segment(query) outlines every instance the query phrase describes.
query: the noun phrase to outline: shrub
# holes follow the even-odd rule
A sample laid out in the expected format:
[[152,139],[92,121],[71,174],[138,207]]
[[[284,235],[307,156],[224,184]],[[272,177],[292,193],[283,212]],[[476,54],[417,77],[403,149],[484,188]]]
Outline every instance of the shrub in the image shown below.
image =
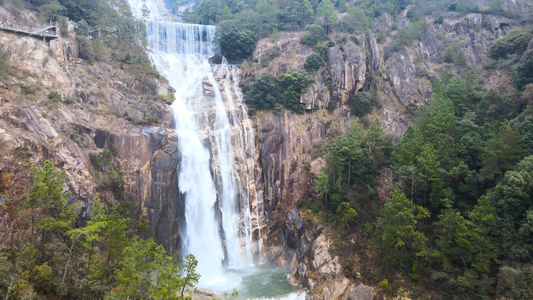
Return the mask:
[[256,78],[247,78],[243,83],[243,90],[247,104],[254,110],[270,109],[274,109],[280,102],[277,80],[274,76],[268,73],[264,73]]
[[455,64],[458,66],[466,67],[467,66],[467,62],[466,58],[462,52],[460,52],[457,56],[455,60]]
[[9,54],[7,50],[6,51],[4,47],[1,43],[0,45],[0,79],[2,79],[6,77],[9,73]]
[[514,30],[507,34],[504,38],[496,40],[489,48],[489,56],[494,59],[500,59],[505,57],[510,54],[515,54],[522,55],[527,49],[528,45],[532,38],[532,34],[525,30]]
[[375,90],[371,92],[360,92],[356,93],[351,97],[349,101],[351,110],[354,115],[361,118],[370,113],[373,107],[381,108],[382,106],[379,96]]
[[79,35],[77,35],[76,38],[77,43],[79,48],[78,55],[79,58],[87,60],[89,62],[93,62],[95,58],[95,53],[91,42],[87,37]]
[[239,30],[235,21],[229,20],[220,23],[217,27],[215,35],[215,40],[220,48],[221,54],[227,58],[231,62],[240,62],[251,57],[255,48],[257,40],[255,34],[248,30]]
[[523,88],[528,84],[533,82],[533,50],[527,50],[523,55],[520,61],[515,70],[515,79],[517,84],[519,88]]
[[302,45],[306,45],[311,47],[315,46],[318,42],[322,41],[325,37],[325,31],[323,27],[319,25],[315,24],[310,24],[305,27],[305,30],[309,31],[308,33],[302,36],[300,41]]
[[415,40],[420,40],[422,31],[427,28],[427,24],[423,20],[415,23],[408,27],[399,30],[394,47],[395,52],[401,49],[406,46],[410,46]]
[[351,6],[353,7],[348,8],[346,16],[340,21],[338,25],[338,29],[347,32],[353,32],[357,30],[361,30],[362,31],[366,30],[369,26],[369,22],[363,11],[360,7],[356,6]]
[[325,45],[319,44],[313,47],[313,51],[319,54],[324,61],[327,61],[328,55],[328,51],[329,47]]
[[362,117],[370,113],[372,108],[369,97],[368,98],[367,93],[357,93],[351,97],[350,102],[350,107],[353,114],[358,117]]
[[35,93],[37,89],[34,85],[21,83],[17,83],[17,84],[21,89],[22,94],[27,95],[31,95],[35,94]]
[[314,52],[308,56],[304,64],[304,66],[305,70],[310,71],[315,71],[319,69],[320,67],[324,65],[324,61],[321,56],[321,55],[315,52]]
[[56,91],[53,91],[52,89],[48,95],[48,100],[52,102],[60,102],[61,100],[62,99],[60,94]]
[[415,70],[416,76],[419,77],[427,77],[429,74],[427,70],[423,64],[417,64]]
[[280,109],[284,107],[292,110],[299,111],[303,108],[300,103],[300,96],[313,81],[313,77],[307,71],[291,69],[277,78],[270,74],[265,73],[256,78],[248,78],[243,84],[243,90],[247,104],[250,106],[252,112],[256,110],[271,109]]
[[289,109],[299,111],[302,109],[302,105],[300,103],[300,97],[302,93],[306,91],[308,86],[314,81],[312,76],[308,73],[306,71],[294,69],[290,69],[285,73],[280,76],[280,80],[279,82],[282,93],[281,95],[284,101],[284,106]]
[[384,30],[380,30],[377,35],[377,41],[378,43],[382,43],[386,41],[387,37],[387,35],[385,31]]
[[407,18],[414,22],[416,22],[420,20],[420,13],[414,8],[410,8],[406,15],[407,17]]
[[451,63],[455,62],[456,57],[454,51],[450,48],[448,48],[445,53],[444,56],[444,61],[447,63]]
[[264,68],[265,67],[273,60],[281,55],[281,50],[280,48],[276,46],[268,51],[262,58],[261,56],[261,64]]

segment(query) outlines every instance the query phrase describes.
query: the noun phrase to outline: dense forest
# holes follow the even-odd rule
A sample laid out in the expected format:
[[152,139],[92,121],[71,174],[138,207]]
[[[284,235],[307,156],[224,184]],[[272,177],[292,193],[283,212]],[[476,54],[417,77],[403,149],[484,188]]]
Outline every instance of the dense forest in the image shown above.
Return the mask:
[[[359,125],[354,122],[347,135],[333,134],[326,150],[326,167],[314,178],[316,197],[313,201],[301,200],[297,206],[328,225],[336,227],[338,250],[342,257],[350,257],[350,253],[362,247],[346,241],[356,238],[370,244],[372,263],[364,269],[346,267],[346,277],[365,280],[380,286],[383,292],[393,294],[407,290],[417,297],[431,293],[443,299],[482,299],[500,297],[519,299],[533,299],[533,194],[532,179],[533,149],[531,133],[533,129],[533,50],[528,50],[533,31],[531,16],[503,9],[501,1],[489,1],[482,8],[474,1],[329,1],[290,0],[286,1],[213,1],[205,0],[183,14],[184,21],[218,25],[217,36],[222,54],[235,63],[250,58],[258,39],[276,35],[279,31],[306,30],[300,42],[315,49],[305,62],[305,70],[290,70],[278,77],[265,73],[257,77],[247,78],[243,84],[246,100],[252,111],[268,109],[290,109],[303,112],[298,96],[313,82],[312,74],[327,63],[327,49],[343,42],[330,40],[332,31],[350,34],[374,30],[373,19],[386,12],[395,18],[410,5],[407,15],[411,25],[398,31],[393,49],[397,51],[419,39],[428,15],[442,24],[444,13],[466,14],[474,12],[523,19],[525,26],[494,42],[489,49],[483,72],[477,74],[465,63],[465,58],[450,50],[442,54],[442,61],[455,67],[446,69],[434,84],[432,98],[419,108],[409,107],[406,111],[413,123],[401,139],[383,132],[379,121]],[[376,91],[368,88],[350,98],[350,108],[354,117],[365,117],[373,108],[382,106]],[[511,70],[513,92],[505,93],[482,86],[482,76],[500,70]],[[385,39],[385,32],[378,32],[378,38]],[[280,55],[276,52],[268,54],[272,59]],[[346,266],[352,265],[348,258],[344,260]],[[352,35],[351,39],[359,45],[357,38]]]

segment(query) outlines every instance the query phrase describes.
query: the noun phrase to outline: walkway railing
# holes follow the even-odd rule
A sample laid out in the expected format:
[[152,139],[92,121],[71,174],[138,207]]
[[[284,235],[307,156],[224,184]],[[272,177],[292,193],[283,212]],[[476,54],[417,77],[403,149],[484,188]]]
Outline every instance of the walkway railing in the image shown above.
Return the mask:
[[57,30],[57,23],[53,22],[49,24],[38,27],[34,27],[16,24],[5,22],[0,21],[0,29],[6,31],[17,33],[20,33],[32,36],[36,36],[46,38],[52,38],[50,39],[56,38],[60,36]]

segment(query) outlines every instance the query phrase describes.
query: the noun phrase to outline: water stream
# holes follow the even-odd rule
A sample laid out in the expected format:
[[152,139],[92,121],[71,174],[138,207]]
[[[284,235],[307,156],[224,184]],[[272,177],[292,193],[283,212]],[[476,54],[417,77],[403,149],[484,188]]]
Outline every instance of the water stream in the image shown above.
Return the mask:
[[239,87],[239,72],[237,68],[228,64],[210,65],[208,61],[214,54],[215,46],[213,42],[215,27],[164,21],[160,11],[162,4],[160,0],[129,0],[136,16],[146,8],[150,9],[150,15],[144,17],[147,27],[146,35],[151,52],[151,58],[160,74],[174,87],[176,100],[172,104],[181,159],[178,169],[179,190],[185,200],[185,224],[180,235],[182,239],[182,255],[192,253],[198,261],[197,272],[202,275],[198,286],[208,288],[220,293],[230,293],[235,289],[239,291],[239,297],[271,297],[291,293],[283,299],[304,299],[286,281],[287,270],[278,268],[261,266],[261,209],[254,183],[255,161],[254,133]]

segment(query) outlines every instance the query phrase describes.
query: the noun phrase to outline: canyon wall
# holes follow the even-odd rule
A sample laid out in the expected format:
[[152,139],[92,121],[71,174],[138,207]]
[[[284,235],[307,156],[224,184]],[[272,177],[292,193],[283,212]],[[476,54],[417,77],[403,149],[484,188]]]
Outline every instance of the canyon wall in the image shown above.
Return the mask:
[[[7,172],[15,164],[40,164],[45,160],[51,160],[56,167],[66,171],[66,181],[71,194],[71,200],[79,203],[86,209],[94,196],[102,196],[99,187],[102,183],[91,161],[105,149],[116,149],[117,153],[112,164],[120,165],[127,183],[125,196],[126,200],[140,203],[139,213],[152,223],[152,236],[169,248],[177,249],[179,237],[177,227],[177,198],[176,167],[180,158],[176,146],[177,137],[174,131],[172,113],[168,105],[158,99],[172,91],[164,79],[152,80],[135,77],[108,63],[98,62],[90,64],[78,57],[77,45],[71,38],[61,38],[46,42],[30,37],[0,32],[0,40],[10,54],[11,75],[0,82],[1,91],[0,96],[0,139],[2,158],[0,170]],[[144,126],[147,115],[156,125]],[[57,92],[61,99],[49,98],[50,92]],[[24,153],[17,157],[14,153]]]

